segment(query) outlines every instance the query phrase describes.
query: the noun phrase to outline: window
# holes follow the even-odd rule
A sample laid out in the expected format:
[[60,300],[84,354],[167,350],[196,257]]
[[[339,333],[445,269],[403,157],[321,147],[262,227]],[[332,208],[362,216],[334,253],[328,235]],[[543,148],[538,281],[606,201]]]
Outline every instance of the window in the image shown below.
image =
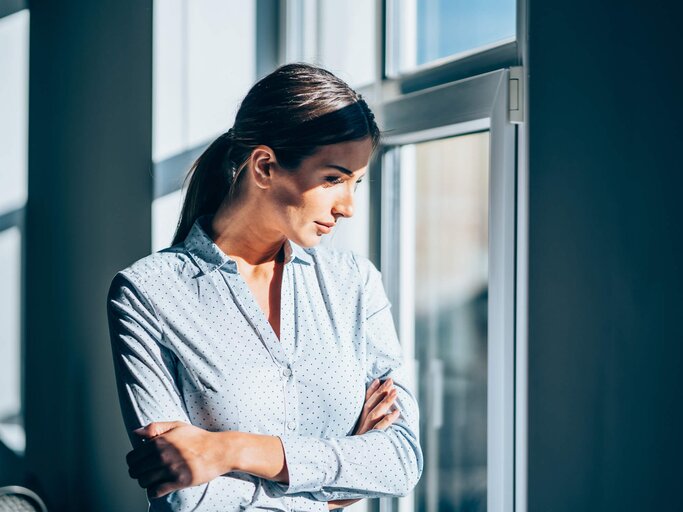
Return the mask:
[[404,96],[384,104],[385,129],[389,131],[382,165],[380,259],[407,363],[415,368],[414,379],[421,407],[421,442],[425,455],[425,471],[414,495],[396,501],[394,508],[401,511],[424,510],[512,510],[513,468],[514,310],[515,126],[509,122],[507,86],[510,72],[502,70]]
[[464,0],[394,0],[389,2],[389,56],[387,74],[394,75],[405,73],[419,67],[445,58],[463,56],[490,47],[514,41],[516,32],[516,2],[512,0],[479,0],[475,2]]
[[415,292],[414,300],[416,359],[420,368],[419,397],[424,413],[421,428],[427,465],[423,479],[417,490],[416,502],[420,511],[436,507],[455,510],[486,511],[487,449],[487,337],[488,315],[488,238],[489,132],[480,132],[444,139],[403,146],[400,162],[414,171],[415,231]]
[[323,66],[343,79],[354,88],[372,83],[375,76],[376,56],[375,52],[376,16],[377,7],[376,2],[364,0],[349,0],[342,2],[335,0],[295,0],[287,2],[286,16],[287,24],[286,53],[286,61],[303,61]]
[[25,449],[22,408],[23,339],[22,330],[23,265],[24,255],[23,244],[24,214],[27,196],[28,73],[29,11],[25,9],[0,18],[0,72],[3,78],[0,82],[0,191],[0,284],[0,323],[3,327],[0,337],[0,435],[0,441],[20,455]]

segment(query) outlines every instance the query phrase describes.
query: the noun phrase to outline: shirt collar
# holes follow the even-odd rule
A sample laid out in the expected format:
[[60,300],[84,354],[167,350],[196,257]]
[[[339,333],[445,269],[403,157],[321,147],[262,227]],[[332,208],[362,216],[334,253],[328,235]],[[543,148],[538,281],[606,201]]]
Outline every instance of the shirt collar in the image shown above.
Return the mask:
[[[213,214],[207,214],[196,219],[184,243],[186,248],[204,274],[208,274],[219,268],[225,267],[229,272],[236,273],[237,269],[236,261],[231,258],[222,251],[214,242],[211,237],[207,234]],[[311,265],[315,263],[312,256],[301,247],[290,240],[286,240],[284,248],[285,250],[285,264],[294,261]]]

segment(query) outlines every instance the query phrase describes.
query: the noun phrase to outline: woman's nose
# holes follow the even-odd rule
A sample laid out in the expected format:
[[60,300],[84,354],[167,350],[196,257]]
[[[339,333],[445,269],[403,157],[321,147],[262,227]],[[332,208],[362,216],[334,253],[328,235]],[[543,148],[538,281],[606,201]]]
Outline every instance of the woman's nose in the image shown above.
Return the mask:
[[350,191],[338,200],[333,209],[333,214],[338,215],[345,217],[351,217],[354,212],[354,202],[353,191]]

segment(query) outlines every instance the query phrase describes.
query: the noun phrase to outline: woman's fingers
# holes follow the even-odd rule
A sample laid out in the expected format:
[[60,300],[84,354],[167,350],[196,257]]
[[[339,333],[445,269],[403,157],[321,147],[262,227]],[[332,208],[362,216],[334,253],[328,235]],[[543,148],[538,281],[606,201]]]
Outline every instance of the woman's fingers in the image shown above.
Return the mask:
[[389,378],[382,383],[377,378],[373,381],[366,391],[366,399],[356,428],[353,435],[360,435],[374,428],[378,428],[377,423],[384,418],[384,416],[395,399],[397,392],[393,385],[393,380]]
[[377,388],[379,384],[379,379],[375,379],[368,388],[366,392],[366,395],[365,400],[367,401],[373,394]]
[[329,501],[328,504],[328,509],[331,510],[342,508],[349,506],[354,503],[360,501],[360,497],[359,499],[337,500]]
[[176,421],[170,422],[153,422],[143,427],[133,430],[133,432],[143,438],[148,439],[161,435],[167,432],[172,429],[185,424],[184,422]]
[[148,497],[153,498],[158,498],[177,490],[184,488],[183,486],[176,483],[165,482],[156,486],[149,487],[147,490]]
[[371,393],[368,398],[366,393],[365,411],[370,411],[374,409],[381,400],[385,397],[387,393],[393,389],[393,379],[387,379],[382,385],[378,387]]
[[163,433],[145,441],[127,456],[130,476],[137,479],[142,487],[148,488],[148,497],[160,497],[176,490],[208,482],[217,476],[227,472],[225,457],[214,452],[213,444],[218,438],[216,434],[186,423],[178,422],[169,422],[157,425]]
[[159,452],[156,446],[153,442],[148,442],[141,445],[129,452],[126,456],[126,460],[129,467],[136,465],[141,461]]
[[146,457],[129,464],[129,476],[135,479],[139,478],[141,475],[156,469],[167,466],[165,459],[166,457],[163,452],[155,452],[150,454]]
[[164,482],[171,480],[172,476],[169,472],[168,468],[164,467],[160,467],[144,473],[140,475],[136,478],[139,484],[142,488],[147,488],[153,485],[158,485]]
[[398,408],[396,408],[388,414],[383,417],[373,428],[383,430],[389,426],[400,416],[400,412]]
[[370,414],[370,420],[377,421],[385,416],[396,397],[397,393],[396,389],[392,389],[373,409]]
[[159,448],[154,439],[167,433],[175,428],[188,424],[177,420],[173,422],[154,422],[132,431],[143,439],[143,444],[139,446],[127,454],[126,459],[129,466],[137,465],[142,460],[159,452]]
[[378,426],[378,422],[384,419],[389,410],[389,408],[394,402],[397,395],[396,389],[392,389],[371,409],[373,410],[365,410],[363,414],[362,427],[363,433],[373,429],[380,428]]
[[127,454],[126,459],[129,468],[139,467],[143,465],[147,464],[151,461],[158,461],[164,450],[168,448],[169,443],[164,436],[158,436],[148,440]]

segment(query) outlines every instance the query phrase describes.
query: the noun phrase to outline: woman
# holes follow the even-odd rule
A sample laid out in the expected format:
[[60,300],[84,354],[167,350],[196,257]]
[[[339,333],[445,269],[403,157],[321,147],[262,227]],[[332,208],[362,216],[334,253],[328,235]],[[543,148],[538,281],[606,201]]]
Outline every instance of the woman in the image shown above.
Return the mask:
[[423,464],[418,438],[418,408],[401,365],[401,352],[379,272],[369,260],[349,252],[318,246],[321,236],[330,232],[338,219],[353,215],[353,193],[363,177],[381,135],[366,102],[342,81],[322,68],[292,63],[281,67],[254,85],[239,107],[234,127],[214,141],[194,164],[173,246],[139,260],[115,276],[108,297],[110,330],[121,408],[134,449],[128,454],[129,474],[147,489],[152,510],[221,510],[263,509],[317,511],[339,508],[364,497],[399,496],[410,492],[420,477]]

